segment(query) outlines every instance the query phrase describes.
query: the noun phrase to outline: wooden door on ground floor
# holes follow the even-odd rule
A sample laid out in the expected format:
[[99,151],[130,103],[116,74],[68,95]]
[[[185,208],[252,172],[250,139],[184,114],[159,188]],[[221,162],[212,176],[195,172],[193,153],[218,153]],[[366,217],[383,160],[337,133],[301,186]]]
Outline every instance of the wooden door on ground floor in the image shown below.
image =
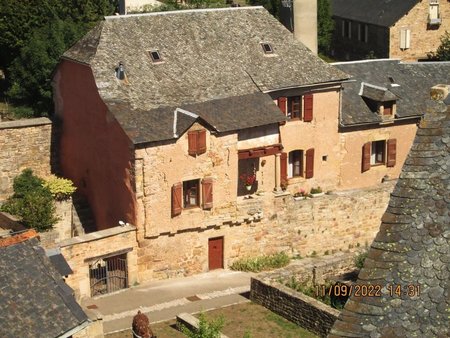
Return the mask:
[[208,252],[209,260],[208,258],[209,264],[209,270],[219,269],[223,268],[223,243],[224,239],[223,237],[220,237],[216,238],[210,238],[208,244],[209,248]]

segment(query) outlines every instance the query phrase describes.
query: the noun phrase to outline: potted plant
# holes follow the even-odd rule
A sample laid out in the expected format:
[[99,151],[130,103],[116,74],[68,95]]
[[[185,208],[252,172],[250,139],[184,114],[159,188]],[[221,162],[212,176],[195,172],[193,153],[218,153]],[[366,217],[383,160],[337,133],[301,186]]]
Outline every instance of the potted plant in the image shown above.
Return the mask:
[[310,193],[312,197],[316,197],[324,195],[324,193],[319,185],[317,188],[312,188],[310,192]]
[[241,180],[244,184],[245,188],[249,191],[252,189],[253,185],[256,180],[256,174],[252,173],[253,174],[242,174],[240,177]]
[[300,188],[298,192],[294,193],[293,198],[294,196],[294,200],[301,200],[306,199],[308,195],[305,190],[306,189]]

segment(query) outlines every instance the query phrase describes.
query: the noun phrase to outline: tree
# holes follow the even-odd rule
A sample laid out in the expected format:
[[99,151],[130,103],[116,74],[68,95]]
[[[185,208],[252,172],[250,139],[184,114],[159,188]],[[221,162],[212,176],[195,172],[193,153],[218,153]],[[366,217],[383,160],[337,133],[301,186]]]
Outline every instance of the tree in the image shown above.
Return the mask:
[[104,16],[113,14],[118,0],[73,0],[69,1],[51,0],[0,0],[0,62],[0,68],[6,69],[6,77],[7,97],[16,105],[27,107],[31,108],[21,110],[32,116],[42,116],[52,112],[53,104],[51,97],[50,76],[63,52],[92,27]]
[[246,1],[249,5],[256,6],[262,6],[274,16],[275,18],[279,19],[279,15],[281,3],[281,0],[246,0]]
[[428,56],[429,59],[443,61],[450,61],[450,34],[447,30],[442,37],[440,39],[441,43],[435,53],[433,52],[429,53]]
[[330,49],[333,31],[334,29],[334,22],[332,18],[331,8],[330,4],[330,0],[318,0],[318,12],[317,16],[318,30],[318,52],[324,54],[328,54]]

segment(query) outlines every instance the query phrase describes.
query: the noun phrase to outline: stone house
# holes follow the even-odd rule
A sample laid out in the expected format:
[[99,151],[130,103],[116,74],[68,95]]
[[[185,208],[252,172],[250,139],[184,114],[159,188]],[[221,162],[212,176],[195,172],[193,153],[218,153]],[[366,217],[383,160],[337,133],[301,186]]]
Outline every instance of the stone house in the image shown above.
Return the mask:
[[342,157],[340,167],[339,188],[344,189],[350,189],[367,187],[375,185],[387,178],[397,178],[411,146],[417,129],[417,125],[426,108],[424,103],[429,95],[429,88],[441,83],[448,83],[450,79],[450,62],[403,63],[398,60],[392,60],[384,59],[337,63],[333,65],[352,76],[352,80],[343,84],[341,112],[339,124],[339,133]]
[[[263,216],[262,211],[244,212],[239,204],[246,202],[249,193],[279,195],[283,193],[281,186],[288,181],[290,188],[321,186],[327,189],[335,189],[339,170],[339,137],[337,133],[341,82],[349,77],[345,73],[325,63],[292,37],[291,33],[261,7],[156,13],[108,17],[65,53],[54,75],[54,89],[57,115],[62,123],[60,146],[61,169],[65,176],[73,180],[78,189],[89,201],[99,230],[117,226],[119,221],[136,224],[139,245],[138,262],[141,279],[162,277],[164,271],[187,274],[225,266],[231,258],[239,256],[245,242],[237,246],[232,240],[245,241],[244,229],[232,225],[259,221]],[[261,243],[255,250],[265,252],[272,250],[271,243]],[[248,192],[243,181],[256,178]]]
[[362,295],[353,294],[347,302],[328,337],[332,338],[345,337],[448,337],[450,333],[450,323],[448,312],[450,305],[449,292],[450,232],[449,221],[450,201],[449,197],[450,125],[450,98],[448,85],[442,85],[431,90],[431,96],[435,101],[428,100],[426,111],[399,179],[390,199],[388,208],[383,216],[381,225],[355,284],[361,286]]
[[427,53],[436,51],[445,32],[450,30],[450,3],[445,0],[385,0],[381,1],[373,0],[332,0],[332,12],[335,23],[335,29],[333,37],[333,43],[334,57],[340,60],[353,60],[371,58],[399,58],[406,61],[414,61],[427,59]]

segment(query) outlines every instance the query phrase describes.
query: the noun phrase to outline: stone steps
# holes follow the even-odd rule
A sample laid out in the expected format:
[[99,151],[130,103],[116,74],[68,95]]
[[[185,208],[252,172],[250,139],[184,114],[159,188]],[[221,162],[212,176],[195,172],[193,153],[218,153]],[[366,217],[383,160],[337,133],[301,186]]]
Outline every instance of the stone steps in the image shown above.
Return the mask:
[[78,194],[75,194],[73,198],[73,221],[75,232],[79,235],[90,233],[96,231],[96,227],[94,217],[91,209],[86,199]]

